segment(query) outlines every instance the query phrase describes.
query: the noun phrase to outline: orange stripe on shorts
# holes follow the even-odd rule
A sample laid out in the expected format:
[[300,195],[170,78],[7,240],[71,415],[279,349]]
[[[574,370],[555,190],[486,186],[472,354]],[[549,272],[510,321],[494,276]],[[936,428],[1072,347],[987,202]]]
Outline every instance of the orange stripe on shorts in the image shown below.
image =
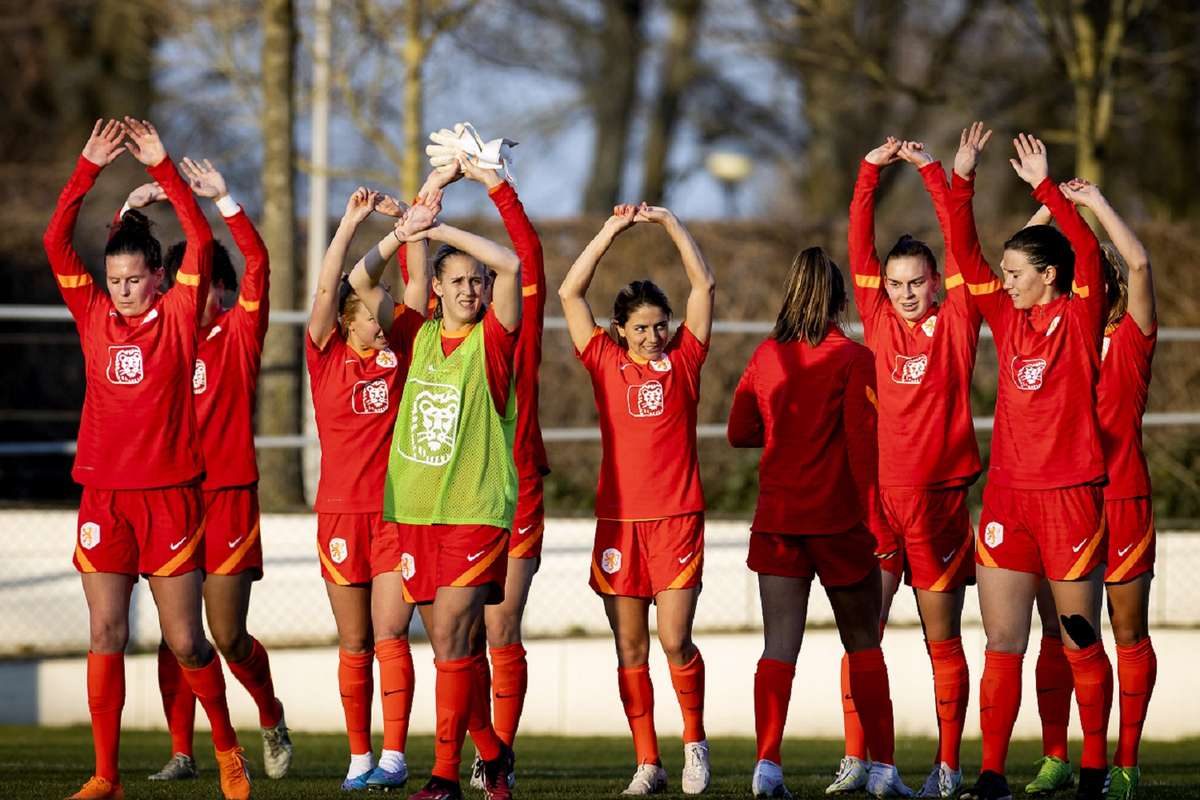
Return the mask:
[[946,587],[950,581],[957,573],[967,553],[971,550],[970,546],[974,538],[973,532],[968,524],[968,533],[963,542],[959,547],[959,551],[950,566],[941,574],[936,582],[931,585],[929,591],[940,592],[945,591]]
[[509,552],[509,557],[516,558],[521,558],[526,554],[541,537],[544,532],[544,521],[538,524],[537,530],[531,534],[522,542],[516,547]]
[[1106,582],[1113,583],[1119,582],[1132,568],[1137,563],[1148,548],[1153,538],[1155,529],[1154,518],[1152,513],[1146,532],[1133,551],[1126,556],[1121,565],[1106,578]]
[[1064,577],[1063,580],[1075,580],[1081,577],[1084,568],[1092,557],[1095,551],[1102,540],[1105,529],[1105,521],[1102,514],[1099,527],[1092,537],[1087,546],[1071,568]]
[[151,575],[158,577],[170,576],[182,563],[192,556],[194,552],[203,539],[206,520],[201,523],[188,542],[174,557]]
[[612,595],[616,595],[615,591],[605,578],[602,571],[593,557],[592,566],[592,573],[602,593]]
[[322,563],[328,574],[332,576],[335,584],[343,586],[350,585],[350,582],[341,575],[326,555],[323,549],[318,541],[317,546],[318,554]]
[[997,568],[998,564],[991,556],[987,550],[985,545],[979,537],[979,532],[976,533],[976,552],[980,560],[985,567]]
[[75,555],[84,573],[94,573],[98,571],[86,556],[82,547],[77,543],[76,551]]
[[470,582],[489,567],[507,548],[507,538],[502,538],[489,553],[477,563],[453,581],[450,585],[456,587],[468,586]]
[[226,575],[237,566],[260,536],[260,521],[256,521],[254,528],[238,548],[221,564],[219,568],[212,572],[216,575]]
[[703,561],[703,553],[699,553],[685,568],[667,587],[669,589],[680,589],[696,573]]

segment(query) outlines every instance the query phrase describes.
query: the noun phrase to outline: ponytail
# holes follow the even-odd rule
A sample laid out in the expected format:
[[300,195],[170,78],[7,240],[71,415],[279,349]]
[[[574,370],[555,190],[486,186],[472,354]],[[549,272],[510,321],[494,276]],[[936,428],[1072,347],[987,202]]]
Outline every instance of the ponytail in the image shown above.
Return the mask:
[[784,343],[802,339],[814,348],[823,341],[831,324],[840,324],[840,316],[846,305],[846,295],[843,281],[839,268],[820,247],[810,247],[800,252],[794,259],[785,282],[784,302],[771,335],[775,340]]
[[149,271],[158,271],[163,267],[161,245],[151,232],[152,223],[142,212],[131,210],[125,213],[114,227],[105,248],[105,257],[116,255],[141,255]]

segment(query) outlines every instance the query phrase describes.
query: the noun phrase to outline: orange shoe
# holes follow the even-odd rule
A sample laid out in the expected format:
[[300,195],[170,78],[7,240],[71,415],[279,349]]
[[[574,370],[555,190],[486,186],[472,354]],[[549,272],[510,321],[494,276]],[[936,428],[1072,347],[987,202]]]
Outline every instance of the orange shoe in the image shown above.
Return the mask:
[[115,783],[99,776],[92,776],[77,793],[71,796],[66,800],[124,800],[123,786],[119,782]]
[[236,746],[226,751],[216,751],[216,758],[219,769],[219,777],[220,787],[225,800],[249,800],[251,792],[250,776],[243,748]]

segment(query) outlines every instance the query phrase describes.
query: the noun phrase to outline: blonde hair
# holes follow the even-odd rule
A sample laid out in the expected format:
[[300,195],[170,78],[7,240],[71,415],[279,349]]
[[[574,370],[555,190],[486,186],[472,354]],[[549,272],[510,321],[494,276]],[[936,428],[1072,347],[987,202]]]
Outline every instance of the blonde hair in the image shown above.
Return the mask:
[[1128,268],[1115,246],[1109,242],[1101,243],[1101,264],[1109,310],[1107,321],[1107,325],[1116,324],[1126,314],[1128,302]]
[[785,282],[784,301],[771,336],[779,342],[789,342],[802,339],[815,348],[823,341],[831,323],[840,324],[840,316],[846,305],[845,288],[839,268],[820,247],[810,247],[800,252],[793,261]]
[[343,274],[339,287],[338,318],[338,328],[343,339],[348,339],[350,322],[356,315],[362,304],[362,300],[352,287],[347,275]]

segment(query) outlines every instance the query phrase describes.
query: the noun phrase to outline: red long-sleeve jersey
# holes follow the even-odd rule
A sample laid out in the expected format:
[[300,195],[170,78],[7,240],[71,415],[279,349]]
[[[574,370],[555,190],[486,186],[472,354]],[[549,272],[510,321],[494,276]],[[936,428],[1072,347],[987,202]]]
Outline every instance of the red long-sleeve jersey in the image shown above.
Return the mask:
[[[1075,252],[1075,285],[1072,293],[1028,310],[1017,310],[1004,292],[965,295],[979,309],[993,331],[999,359],[999,375],[989,479],[1001,486],[1030,489],[1050,489],[1103,482],[1105,473],[1096,408],[1096,383],[1099,376],[1101,340],[1106,306],[1097,239],[1072,204],[1048,178],[1033,191],[1033,198],[1047,206]],[[973,215],[974,182],[954,175],[950,195],[952,253],[967,283],[984,284],[997,278],[982,255]]]
[[[882,285],[882,266],[876,252],[874,230],[875,195],[881,168],[864,160],[861,164],[849,213],[849,251],[855,302],[863,322],[866,345],[873,351],[879,407],[879,483],[885,487],[949,488],[972,484],[982,469],[972,418],[970,391],[982,316],[965,295],[1000,291],[994,280],[982,286],[967,285],[948,251],[945,266],[946,302],[932,306],[918,323],[909,323],[896,313]],[[920,172],[933,203],[946,243],[949,239],[948,185],[940,161],[922,167]]]
[[1097,386],[1097,411],[1102,445],[1109,482],[1104,491],[1105,500],[1149,496],[1151,492],[1150,478],[1142,444],[1142,418],[1147,406],[1152,361],[1157,341],[1157,323],[1148,334],[1143,332],[1129,314],[1125,314],[1116,325],[1107,330],[1103,343],[1099,382]]
[[770,338],[757,347],[737,387],[727,425],[728,440],[735,447],[763,447],[759,468],[759,494],[752,531],[802,535],[825,535],[843,532],[862,522],[876,535],[879,553],[895,551],[895,536],[883,513],[878,491],[877,415],[873,359],[869,350],[848,338],[838,327],[832,325],[824,340],[816,348],[803,341],[780,343]]
[[197,355],[193,371],[192,388],[206,468],[203,488],[207,490],[255,484],[259,478],[255,456],[253,424],[258,378],[269,313],[269,267],[267,250],[261,238],[243,210],[239,209],[235,215],[224,219],[245,262],[245,268],[236,305],[216,317],[210,325],[200,329]]
[[72,475],[79,484],[100,489],[140,489],[179,485],[196,480],[204,470],[190,381],[197,347],[197,328],[211,274],[212,232],[193,195],[168,157],[146,171],[162,186],[177,213],[189,246],[177,276],[179,288],[156,299],[144,315],[124,318],[88,272],[71,241],[83,199],[93,185],[101,168],[81,156],[61,195],[42,241],[62,296],[75,321],[85,359],[86,390]]

